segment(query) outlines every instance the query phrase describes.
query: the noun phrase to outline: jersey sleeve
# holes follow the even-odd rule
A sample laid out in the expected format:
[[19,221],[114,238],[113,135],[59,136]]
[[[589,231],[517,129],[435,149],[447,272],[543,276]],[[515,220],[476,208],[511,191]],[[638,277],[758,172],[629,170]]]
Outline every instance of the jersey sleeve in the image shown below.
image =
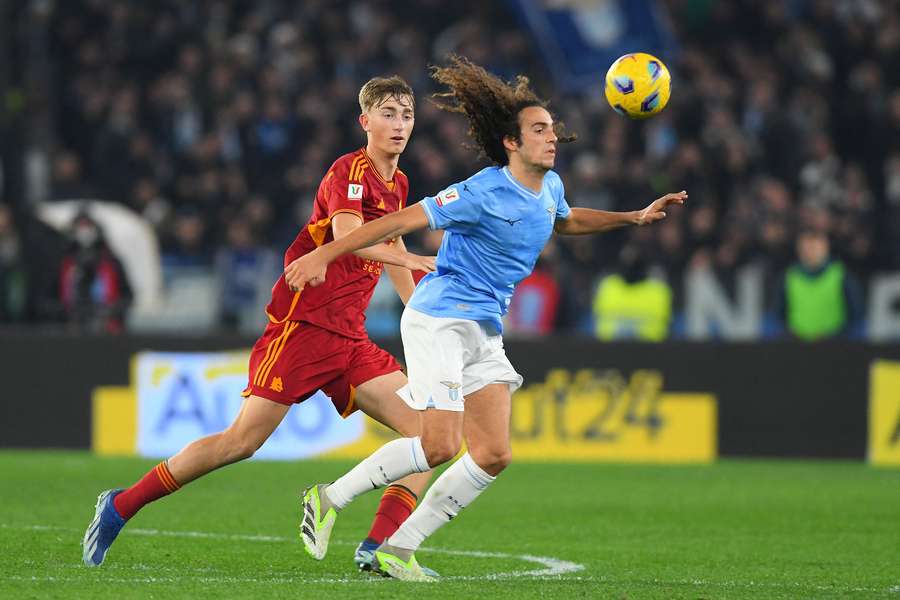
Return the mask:
[[557,188],[556,199],[557,199],[556,218],[563,219],[567,219],[571,214],[571,209],[566,200],[564,186],[562,180],[557,175],[557,183],[556,190]]
[[338,161],[328,173],[323,183],[325,188],[325,197],[327,205],[328,217],[332,217],[336,214],[344,212],[351,213],[363,218],[362,204],[365,191],[361,176],[358,181],[351,180],[351,169],[352,161]]
[[433,230],[441,229],[450,231],[464,229],[479,222],[483,206],[483,199],[475,192],[474,184],[463,182],[449,187],[434,196],[424,198],[421,202],[427,216],[429,228]]

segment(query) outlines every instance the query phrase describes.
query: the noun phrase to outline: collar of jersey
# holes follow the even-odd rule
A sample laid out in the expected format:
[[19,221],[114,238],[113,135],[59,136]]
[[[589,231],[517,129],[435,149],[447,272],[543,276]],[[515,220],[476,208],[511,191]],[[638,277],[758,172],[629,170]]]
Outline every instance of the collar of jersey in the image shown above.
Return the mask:
[[518,182],[514,178],[509,171],[508,166],[503,166],[501,170],[508,180],[518,189],[524,193],[536,199],[541,197],[543,190],[543,180],[542,183],[542,188],[541,193],[536,193],[522,185]]
[[[385,184],[395,184],[393,177],[391,181],[385,180],[376,167],[373,162],[368,155],[364,146],[361,151],[365,159],[369,165],[370,170],[374,173],[381,182]],[[396,171],[399,171],[399,167],[395,172],[396,177]]]

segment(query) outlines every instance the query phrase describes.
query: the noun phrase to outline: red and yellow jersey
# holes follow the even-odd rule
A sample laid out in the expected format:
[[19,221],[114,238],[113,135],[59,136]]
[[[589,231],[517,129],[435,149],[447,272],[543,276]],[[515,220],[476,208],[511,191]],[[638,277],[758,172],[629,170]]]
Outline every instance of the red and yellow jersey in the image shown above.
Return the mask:
[[[312,215],[307,225],[303,228],[285,253],[284,266],[319,246],[334,240],[330,222],[336,214],[345,212],[357,215],[367,222],[404,207],[408,193],[408,179],[398,168],[392,181],[385,181],[371,162],[364,149],[340,157],[335,161],[321,182],[317,192]],[[356,339],[367,339],[364,314],[383,267],[383,263],[363,259],[353,255],[344,255],[328,265],[326,282],[316,287],[307,286],[302,292],[295,293],[291,291],[282,275],[273,287],[272,299],[266,309],[270,322],[304,321],[345,336]]]

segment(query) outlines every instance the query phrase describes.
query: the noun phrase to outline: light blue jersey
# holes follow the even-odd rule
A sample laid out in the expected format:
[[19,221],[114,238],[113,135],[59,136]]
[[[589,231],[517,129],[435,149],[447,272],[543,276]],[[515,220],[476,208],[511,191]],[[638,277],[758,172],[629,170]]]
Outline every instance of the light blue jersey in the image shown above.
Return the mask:
[[431,229],[444,229],[445,234],[437,256],[437,270],[422,279],[409,302],[409,306],[430,316],[459,318],[492,323],[498,332],[502,331],[502,317],[507,311],[516,285],[531,273],[540,253],[552,233],[556,218],[568,218],[571,211],[565,199],[563,183],[555,171],[547,171],[541,192],[535,193],[516,182],[507,168],[489,167],[467,179],[421,201]]

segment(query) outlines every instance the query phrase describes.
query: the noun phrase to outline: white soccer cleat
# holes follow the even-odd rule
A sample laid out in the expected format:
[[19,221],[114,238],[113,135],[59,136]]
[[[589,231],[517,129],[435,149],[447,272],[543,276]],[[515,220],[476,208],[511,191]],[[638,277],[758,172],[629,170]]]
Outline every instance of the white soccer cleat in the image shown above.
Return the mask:
[[306,489],[301,497],[302,513],[302,521],[300,525],[300,533],[306,552],[316,560],[322,560],[326,556],[331,533],[337,516],[337,510],[328,500],[324,492],[328,485],[322,484],[316,484]]
[[404,581],[428,583],[434,583],[438,577],[436,573],[419,565],[412,550],[403,549],[384,543],[375,552],[375,562],[373,566],[376,573]]

